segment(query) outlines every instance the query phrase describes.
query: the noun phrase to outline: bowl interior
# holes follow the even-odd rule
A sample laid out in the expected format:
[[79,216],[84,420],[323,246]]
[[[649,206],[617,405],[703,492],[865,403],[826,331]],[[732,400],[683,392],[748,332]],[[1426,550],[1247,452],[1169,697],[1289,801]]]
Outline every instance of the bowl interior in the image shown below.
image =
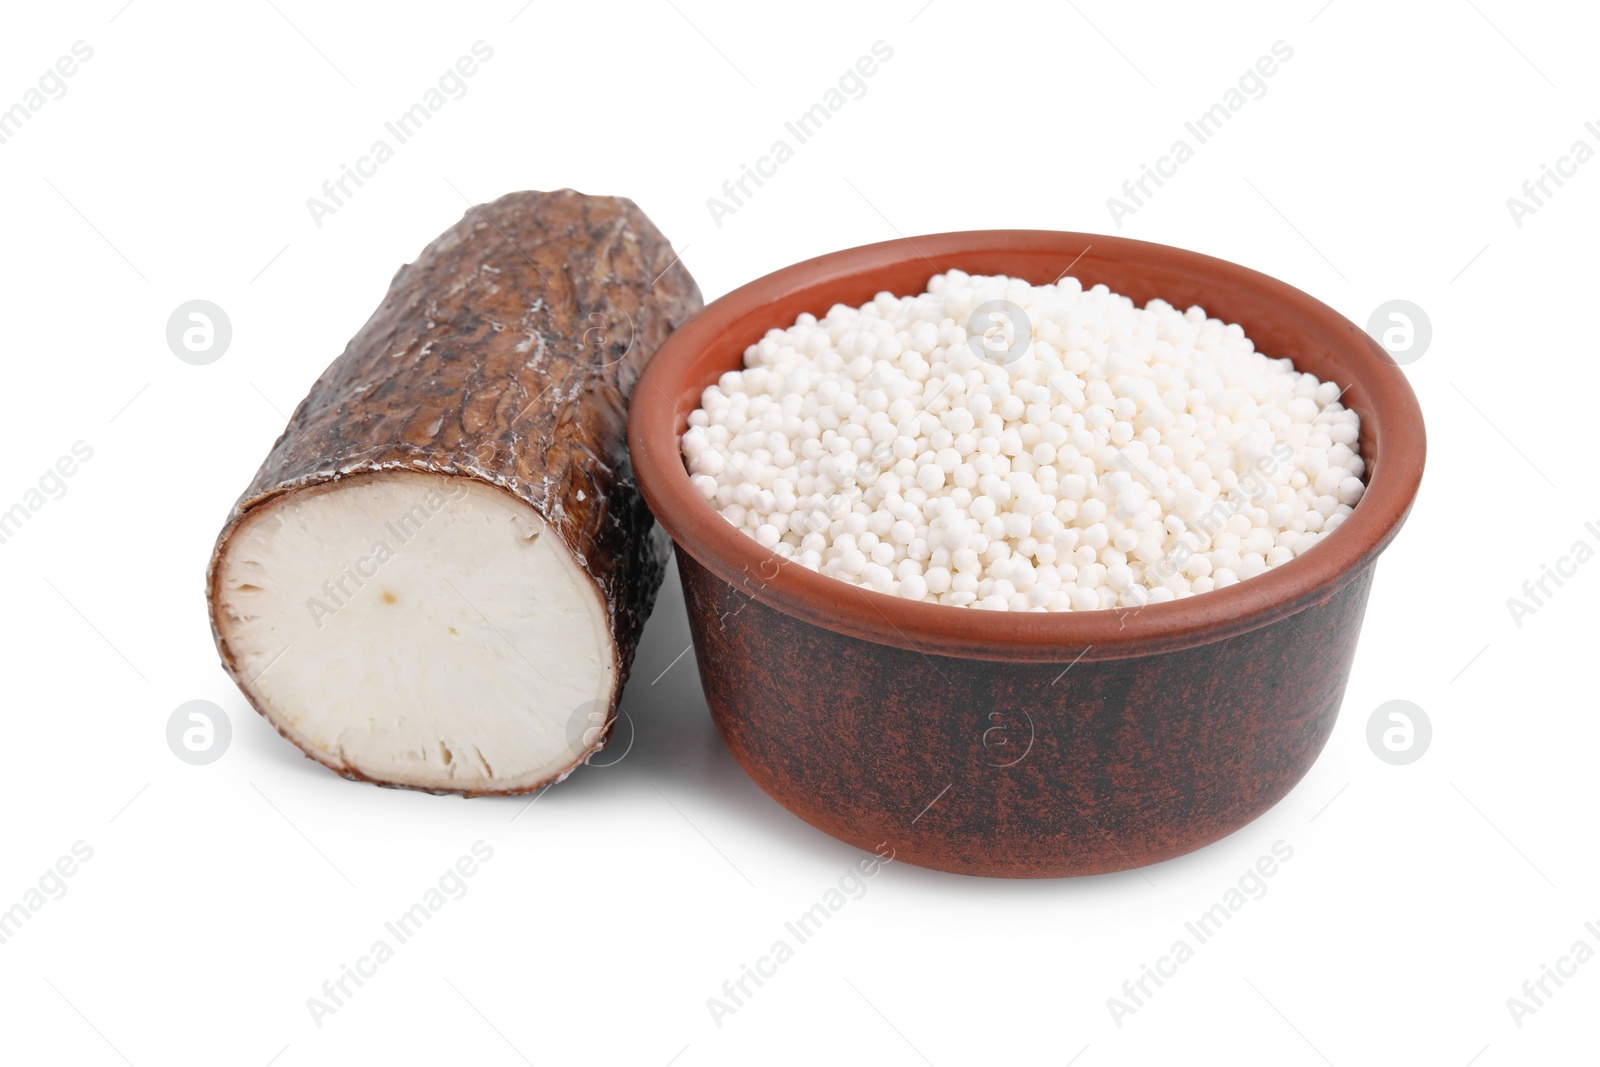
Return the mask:
[[[630,443],[645,500],[679,546],[714,571],[766,602],[834,629],[902,647],[992,658],[1104,658],[1183,647],[1249,630],[1330,595],[1385,548],[1405,517],[1420,481],[1424,448],[1422,416],[1404,375],[1387,354],[1350,321],[1300,290],[1247,268],[1190,251],[1102,235],[1046,231],[974,231],[902,239],[834,253],[780,270],[723,296],[678,330],[647,365],[630,412]],[[1345,523],[1305,555],[1227,589],[1139,609],[1046,613],[990,612],[917,602],[863,590],[783,560],[734,529],[694,494],[678,443],[704,389],[723,373],[742,367],[743,352],[769,329],[787,327],[804,311],[821,316],[837,303],[860,306],[884,290],[899,297],[923,291],[931,276],[953,268],[973,274],[1003,274],[1044,285],[1070,273],[1087,287],[1100,283],[1142,305],[1157,297],[1181,309],[1198,304],[1210,316],[1241,325],[1258,350],[1341,386],[1341,402],[1357,411],[1368,492]]]

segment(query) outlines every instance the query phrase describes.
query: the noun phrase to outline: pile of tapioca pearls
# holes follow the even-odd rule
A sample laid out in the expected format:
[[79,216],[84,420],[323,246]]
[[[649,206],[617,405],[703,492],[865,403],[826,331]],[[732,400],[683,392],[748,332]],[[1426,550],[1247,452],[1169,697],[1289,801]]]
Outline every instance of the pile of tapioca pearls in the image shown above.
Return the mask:
[[1364,493],[1356,413],[1339,404],[1340,388],[1258,352],[1241,328],[1154,300],[1145,309],[1099,285],[1087,290],[1069,276],[1049,286],[954,271],[932,277],[924,293],[902,298],[884,292],[860,309],[836,305],[820,320],[808,314],[748,347],[743,370],[727,373],[705,390],[681,443],[693,485],[725,520],[779,555],[838,580],[909,599],[1001,610],[1087,610],[1141,606],[1226,588],[1304,553],[1343,522]]

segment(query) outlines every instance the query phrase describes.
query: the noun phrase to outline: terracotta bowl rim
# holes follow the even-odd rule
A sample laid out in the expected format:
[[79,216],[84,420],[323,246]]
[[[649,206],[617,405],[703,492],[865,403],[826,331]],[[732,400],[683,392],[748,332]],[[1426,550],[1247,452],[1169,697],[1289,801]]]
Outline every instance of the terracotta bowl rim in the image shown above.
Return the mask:
[[[632,396],[627,434],[638,485],[652,513],[680,549],[744,593],[777,610],[831,631],[927,655],[1009,661],[1107,660],[1172,651],[1220,640],[1272,623],[1327,598],[1371,564],[1403,525],[1421,482],[1426,436],[1420,406],[1403,373],[1388,353],[1340,313],[1293,286],[1241,265],[1185,249],[1101,234],[1043,230],[975,230],[923,235],[844,249],[782,268],[730,291],[679,326],[647,364]],[[1088,612],[1011,612],[915,602],[851,585],[784,559],[733,528],[693,490],[679,447],[681,428],[708,380],[689,382],[697,358],[731,329],[744,333],[733,360],[718,363],[723,371],[741,366],[743,349],[773,327],[786,327],[793,319],[752,324],[766,308],[844,278],[863,280],[918,260],[928,260],[930,276],[970,257],[1058,251],[1063,260],[1159,261],[1224,287],[1247,289],[1281,306],[1336,355],[1366,424],[1370,418],[1379,457],[1368,464],[1366,494],[1343,525],[1302,556],[1228,588],[1138,609],[1105,609]],[[827,305],[807,309],[821,317]]]

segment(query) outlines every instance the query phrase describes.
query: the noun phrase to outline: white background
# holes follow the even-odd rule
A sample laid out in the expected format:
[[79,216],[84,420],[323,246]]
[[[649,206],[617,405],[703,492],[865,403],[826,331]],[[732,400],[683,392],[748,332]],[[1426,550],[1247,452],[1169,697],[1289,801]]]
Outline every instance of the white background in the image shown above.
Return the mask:
[[[0,43],[0,107],[10,107],[79,39],[94,55],[0,150],[6,413],[0,509],[13,505],[80,439],[94,455],[0,552],[6,630],[0,908],[10,907],[79,840],[94,854],[0,951],[0,1059],[88,1064],[568,1063],[1047,1063],[1502,1064],[1593,1061],[1600,962],[1587,964],[1518,1028],[1505,1002],[1600,922],[1594,829],[1596,561],[1516,626],[1505,602],[1582,539],[1600,547],[1594,440],[1597,160],[1517,227],[1505,202],[1600,120],[1594,14],[1573,5],[1346,0],[1214,5],[811,3],[782,12],[716,2],[335,4],[108,1],[8,7]],[[1214,253],[1286,279],[1362,323],[1386,299],[1414,300],[1432,317],[1432,348],[1405,368],[1428,418],[1430,461],[1413,516],[1381,563],[1338,729],[1304,783],[1261,820],[1201,852],[1136,873],[1020,884],[889,866],[720,1028],[706,1006],[862,855],[790,817],[741,774],[712,730],[689,644],[676,577],[663,593],[625,699],[637,740],[620,764],[581,772],[539,800],[442,798],[348,783],[304,759],[250,710],[216,664],[201,582],[215,533],[302,394],[378,303],[394,270],[474,203],[522,188],[630,195],[681,248],[708,299],[801,257],[901,235],[998,225],[1113,232]],[[468,888],[319,1028],[307,1002],[480,839],[495,850]],[[480,38],[495,54],[427,127],[319,229],[305,205]],[[1209,144],[1118,230],[1105,203],[1280,39],[1294,55]],[[894,57],[755,197],[717,227],[705,204],[880,39]],[[1294,858],[1145,1005],[1116,1025],[1106,1002],[1281,839]],[[186,766],[165,745],[167,717],[189,699],[215,700],[232,719],[232,747],[211,766]],[[211,366],[180,363],[163,336],[172,309],[201,297],[231,316],[233,345]],[[1397,697],[1425,708],[1435,737],[1419,762],[1390,767],[1367,749],[1367,716]]]

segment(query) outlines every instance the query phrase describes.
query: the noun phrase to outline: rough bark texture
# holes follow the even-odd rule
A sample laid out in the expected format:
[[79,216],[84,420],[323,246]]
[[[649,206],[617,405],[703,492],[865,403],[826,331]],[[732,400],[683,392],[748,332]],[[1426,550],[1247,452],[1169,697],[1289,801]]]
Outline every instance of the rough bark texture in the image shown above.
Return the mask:
[[596,585],[608,609],[617,652],[618,695],[663,575],[670,544],[639,497],[627,453],[626,418],[629,396],[645,363],[675,327],[703,306],[698,287],[665,238],[631,200],[563,191],[514,193],[471,210],[397,273],[381,306],[314,385],[230,515],[218,539],[207,578],[214,633],[224,667],[263,714],[218,626],[218,565],[233,533],[249,512],[285,494],[355,475],[402,469],[471,478],[499,487],[532,507]]

